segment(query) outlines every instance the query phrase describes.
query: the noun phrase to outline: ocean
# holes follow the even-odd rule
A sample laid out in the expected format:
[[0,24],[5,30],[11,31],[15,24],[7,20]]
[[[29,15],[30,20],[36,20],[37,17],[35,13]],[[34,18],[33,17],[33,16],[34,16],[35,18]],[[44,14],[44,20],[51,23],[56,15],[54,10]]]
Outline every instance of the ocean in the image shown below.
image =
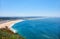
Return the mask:
[[38,19],[31,20],[27,20],[20,22],[17,23],[12,26],[12,28],[16,30],[18,34],[26,38],[27,39],[60,39],[60,18],[58,17],[54,18],[50,18]]

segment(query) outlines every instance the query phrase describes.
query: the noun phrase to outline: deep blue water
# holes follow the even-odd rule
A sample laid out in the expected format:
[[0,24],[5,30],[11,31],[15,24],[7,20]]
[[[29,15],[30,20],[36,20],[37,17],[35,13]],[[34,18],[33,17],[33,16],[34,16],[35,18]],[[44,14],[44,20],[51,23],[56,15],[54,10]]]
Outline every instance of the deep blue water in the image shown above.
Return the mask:
[[44,19],[39,19],[31,20],[27,20],[22,22],[16,23],[15,26],[14,24],[12,28],[18,31],[16,32],[27,39],[60,39],[60,18],[46,18]]

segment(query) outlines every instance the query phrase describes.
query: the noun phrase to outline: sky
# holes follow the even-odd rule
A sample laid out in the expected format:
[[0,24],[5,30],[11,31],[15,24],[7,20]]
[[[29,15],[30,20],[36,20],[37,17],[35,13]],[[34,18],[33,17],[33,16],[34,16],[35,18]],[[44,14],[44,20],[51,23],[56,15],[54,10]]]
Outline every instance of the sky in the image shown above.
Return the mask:
[[13,17],[18,16],[20,16],[18,17],[23,16],[43,16],[56,17],[60,17],[60,0],[0,0],[0,18],[2,16],[6,17],[10,17],[15,16]]

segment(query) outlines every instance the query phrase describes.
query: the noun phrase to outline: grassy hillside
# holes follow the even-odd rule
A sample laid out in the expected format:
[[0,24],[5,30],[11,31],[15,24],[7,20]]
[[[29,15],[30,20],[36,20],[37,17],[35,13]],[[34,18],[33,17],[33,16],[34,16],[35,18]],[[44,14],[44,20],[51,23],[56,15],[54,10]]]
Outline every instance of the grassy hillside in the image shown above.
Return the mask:
[[24,37],[22,37],[16,33],[14,33],[10,30],[7,28],[2,28],[4,29],[0,29],[0,39],[24,39]]

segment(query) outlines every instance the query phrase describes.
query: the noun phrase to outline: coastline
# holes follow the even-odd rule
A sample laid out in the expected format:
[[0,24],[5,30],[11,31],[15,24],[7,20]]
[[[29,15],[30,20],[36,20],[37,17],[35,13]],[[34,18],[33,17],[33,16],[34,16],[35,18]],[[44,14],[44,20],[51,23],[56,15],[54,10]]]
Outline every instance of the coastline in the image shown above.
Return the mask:
[[25,21],[23,20],[18,20],[18,21],[12,24],[8,27],[12,32],[17,33],[17,31],[11,27],[13,26],[13,25],[19,22]]
[[16,30],[13,29],[12,26],[17,23],[20,22],[25,21],[23,20],[12,20],[14,21],[10,21],[5,23],[0,24],[0,28],[5,28],[7,26],[12,32],[16,33]]

